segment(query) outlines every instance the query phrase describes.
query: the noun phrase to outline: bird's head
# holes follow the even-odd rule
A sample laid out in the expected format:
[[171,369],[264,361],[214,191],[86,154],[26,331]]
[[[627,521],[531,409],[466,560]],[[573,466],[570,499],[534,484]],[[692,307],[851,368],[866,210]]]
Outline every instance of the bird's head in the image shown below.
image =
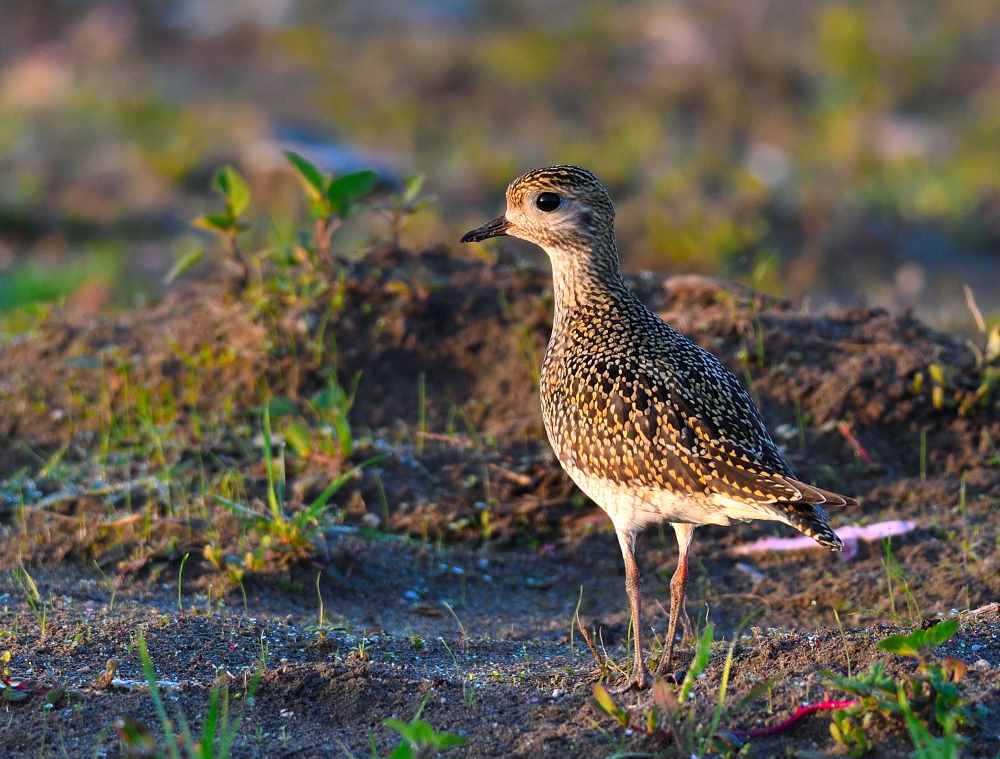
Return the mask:
[[613,248],[614,208],[608,191],[595,175],[584,169],[570,165],[558,165],[525,172],[509,184],[506,191],[506,209],[503,215],[465,234],[460,242],[475,242],[502,235],[512,236],[537,244],[554,257],[562,252],[577,250],[590,251],[608,244]]

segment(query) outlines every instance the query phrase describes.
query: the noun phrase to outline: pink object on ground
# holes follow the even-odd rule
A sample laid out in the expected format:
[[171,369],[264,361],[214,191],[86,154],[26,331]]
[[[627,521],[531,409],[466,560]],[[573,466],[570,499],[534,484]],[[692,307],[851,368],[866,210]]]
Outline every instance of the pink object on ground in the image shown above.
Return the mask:
[[[914,521],[891,520],[865,526],[851,525],[836,530],[837,535],[844,541],[845,547],[843,559],[852,559],[857,553],[858,541],[870,542],[910,532],[917,526]],[[735,547],[732,552],[738,555],[746,555],[767,552],[784,552],[823,547],[810,538],[805,536],[790,538],[766,538],[747,544]]]
[[788,718],[772,726],[747,730],[740,730],[734,731],[738,736],[752,738],[778,734],[789,729],[806,716],[819,711],[844,709],[855,705],[858,701],[852,700],[825,700],[815,703],[801,706]]

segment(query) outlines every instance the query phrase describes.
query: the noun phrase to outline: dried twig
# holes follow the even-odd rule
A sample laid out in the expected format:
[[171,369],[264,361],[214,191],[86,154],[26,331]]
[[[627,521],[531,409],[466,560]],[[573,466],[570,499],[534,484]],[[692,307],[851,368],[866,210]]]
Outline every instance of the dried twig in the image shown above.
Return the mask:
[[72,487],[51,494],[31,504],[25,504],[24,508],[30,510],[43,510],[55,505],[83,497],[94,497],[119,494],[141,489],[154,489],[162,495],[166,490],[166,484],[154,476],[148,476],[122,482],[107,484],[91,488],[80,488]]

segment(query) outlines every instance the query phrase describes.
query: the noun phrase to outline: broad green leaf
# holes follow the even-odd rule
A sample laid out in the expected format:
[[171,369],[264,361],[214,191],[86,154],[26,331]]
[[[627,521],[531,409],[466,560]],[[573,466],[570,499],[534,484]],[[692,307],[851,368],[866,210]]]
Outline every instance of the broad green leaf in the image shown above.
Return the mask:
[[239,217],[248,207],[251,196],[247,183],[237,170],[231,166],[225,166],[217,172],[215,179],[216,186],[227,201],[228,210],[233,218]]
[[414,730],[410,724],[394,718],[383,720],[384,725],[391,728],[401,735],[406,740],[411,743],[415,742]]
[[348,404],[348,398],[346,393],[342,387],[338,384],[331,382],[326,388],[314,394],[311,399],[311,403],[318,409],[323,411],[339,409]]
[[295,170],[309,199],[315,202],[324,197],[325,180],[321,172],[310,162],[300,155],[292,151],[285,151],[284,154]]
[[465,737],[452,733],[436,733],[434,744],[437,748],[445,749],[451,747],[464,745],[468,742]]
[[433,744],[435,734],[433,728],[428,722],[414,718],[410,725],[411,729],[411,740],[418,746],[429,745]]
[[286,396],[273,396],[267,403],[267,410],[272,418],[277,418],[294,414],[297,410],[295,403]]
[[182,255],[178,258],[166,276],[165,281],[168,285],[201,260],[205,254],[203,248],[193,248]]
[[425,182],[425,175],[419,174],[407,178],[404,183],[401,199],[404,206],[412,203],[418,196]]
[[228,213],[219,213],[217,214],[210,214],[198,217],[192,221],[192,226],[211,232],[225,234],[233,230],[235,223],[235,219]]
[[924,644],[928,649],[936,647],[946,642],[957,632],[959,625],[957,620],[953,619],[944,621],[938,623],[924,631]]
[[342,215],[346,213],[352,203],[373,190],[377,183],[378,178],[376,172],[369,170],[365,170],[344,175],[332,180],[326,190],[326,197],[336,212]]
[[403,742],[397,746],[389,756],[389,759],[417,759],[417,754],[410,744]]
[[917,631],[908,635],[892,635],[885,638],[878,642],[877,647],[881,650],[903,656],[919,656],[921,652],[921,645],[923,638],[921,631]]

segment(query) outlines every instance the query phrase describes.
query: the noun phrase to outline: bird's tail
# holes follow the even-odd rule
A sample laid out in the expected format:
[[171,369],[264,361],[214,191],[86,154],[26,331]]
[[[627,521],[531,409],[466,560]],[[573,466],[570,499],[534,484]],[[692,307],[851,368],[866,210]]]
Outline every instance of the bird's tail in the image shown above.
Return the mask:
[[783,503],[775,504],[781,511],[785,522],[803,534],[811,538],[820,544],[834,551],[841,551],[843,547],[843,541],[829,525],[827,515],[824,509],[820,506],[798,502],[799,503]]
[[818,543],[834,551],[842,551],[843,542],[830,526],[828,522],[828,516],[824,506],[832,506],[836,507],[858,505],[855,499],[818,488],[795,480],[791,480],[802,495],[802,500],[791,502],[780,502],[776,504],[786,522],[803,534],[813,539]]

